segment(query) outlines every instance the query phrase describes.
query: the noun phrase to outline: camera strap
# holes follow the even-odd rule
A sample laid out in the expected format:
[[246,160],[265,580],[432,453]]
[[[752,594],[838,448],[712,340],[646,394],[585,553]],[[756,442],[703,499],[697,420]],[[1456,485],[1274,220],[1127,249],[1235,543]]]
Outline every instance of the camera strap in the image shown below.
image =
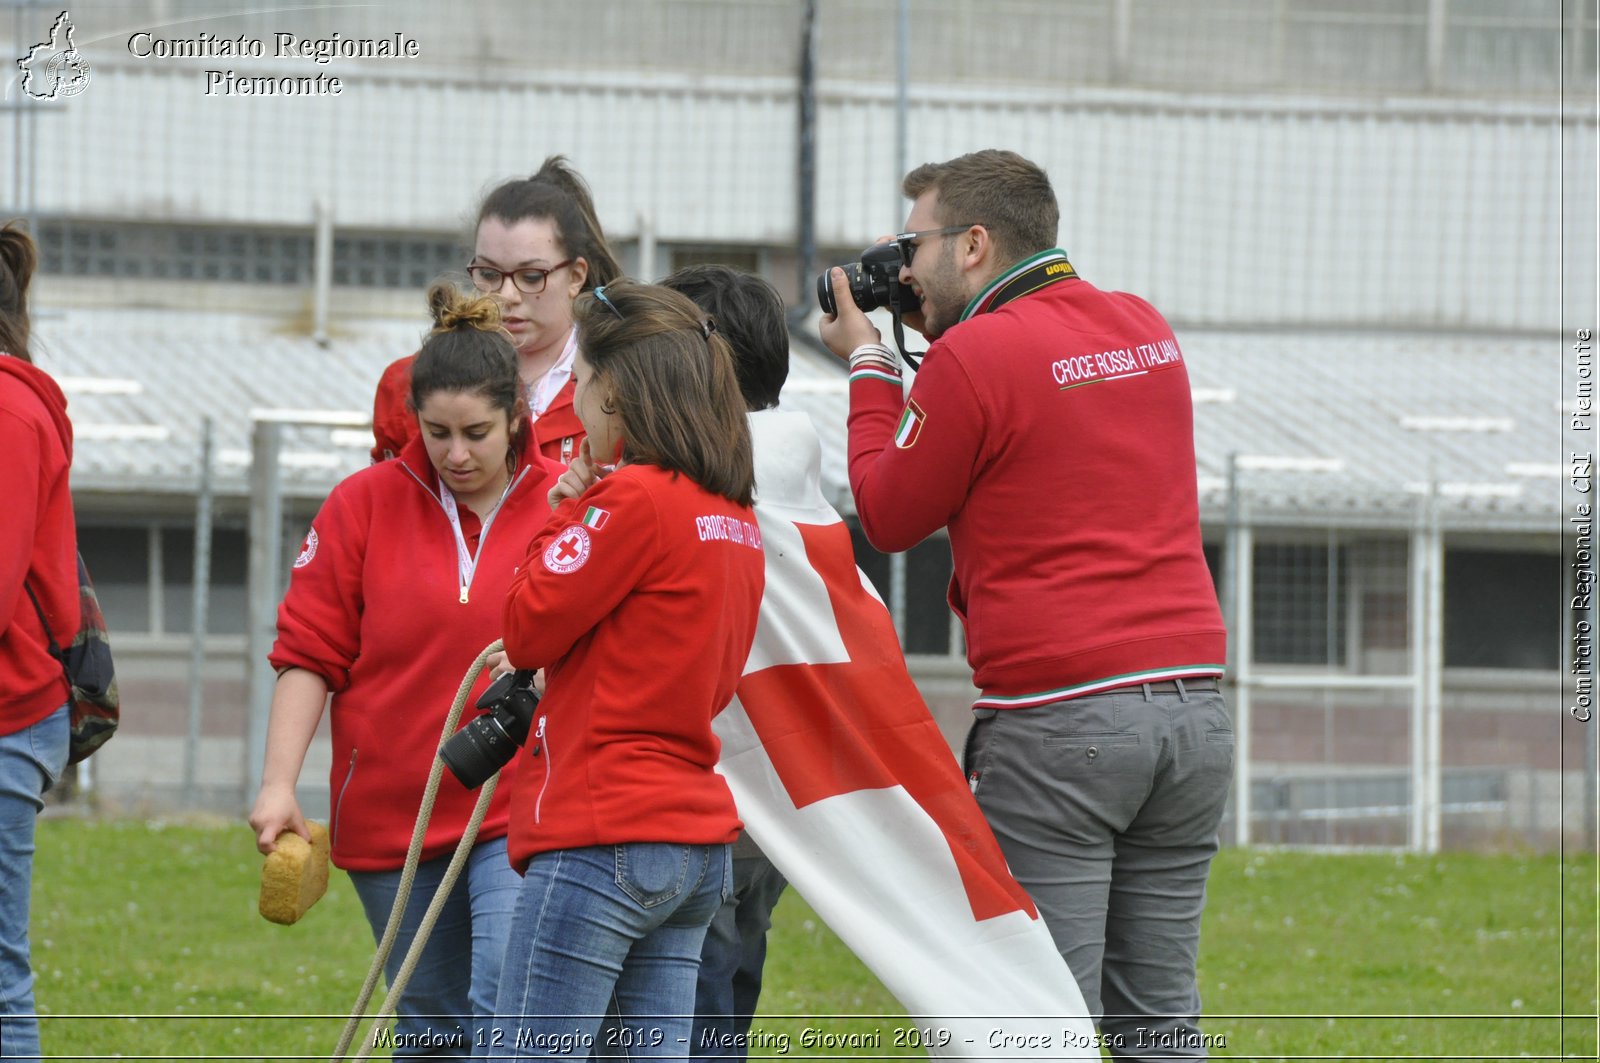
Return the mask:
[[914,355],[906,349],[903,324],[900,309],[897,302],[891,309],[893,334],[901,357],[915,370],[920,370],[921,357],[927,353],[924,351]]
[[[1018,298],[1031,294],[1056,283],[1079,277],[1062,249],[1050,249],[1019,262],[993,281],[968,304],[959,320],[964,321],[980,313],[991,312]],[[914,356],[906,350],[900,307],[896,300],[891,307],[894,336],[902,358],[915,370],[920,368],[920,355]]]
[[981,313],[991,312],[1014,300],[1059,282],[1077,278],[1077,273],[1068,260],[1065,252],[1059,249],[1052,249],[1022,260],[993,281],[968,304],[960,319],[964,321]]

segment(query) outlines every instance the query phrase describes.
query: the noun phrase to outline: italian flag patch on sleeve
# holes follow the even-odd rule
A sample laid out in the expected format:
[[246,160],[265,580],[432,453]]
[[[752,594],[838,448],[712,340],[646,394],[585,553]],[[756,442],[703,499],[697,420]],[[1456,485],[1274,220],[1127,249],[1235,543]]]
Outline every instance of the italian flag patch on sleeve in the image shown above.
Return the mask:
[[609,519],[610,513],[606,510],[592,506],[587,508],[581,521],[584,525],[595,530],[601,529]]
[[919,437],[925,417],[924,413],[914,400],[908,400],[895,434],[895,445],[903,449],[913,446]]

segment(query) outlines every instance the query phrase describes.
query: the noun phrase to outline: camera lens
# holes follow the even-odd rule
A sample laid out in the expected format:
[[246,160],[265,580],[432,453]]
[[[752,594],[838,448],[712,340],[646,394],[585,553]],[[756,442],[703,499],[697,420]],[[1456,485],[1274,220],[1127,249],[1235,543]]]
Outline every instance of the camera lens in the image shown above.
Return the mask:
[[439,757],[464,787],[470,790],[477,788],[509,762],[515,754],[518,745],[493,715],[477,716],[440,746]]
[[[903,308],[915,308],[916,301],[911,289],[899,282],[898,276],[902,263],[901,249],[897,244],[890,242],[873,246],[863,250],[860,261],[842,265],[852,301],[865,313],[881,308],[897,311]],[[835,314],[836,310],[829,269],[817,278],[817,292],[819,305],[825,314]]]
[[837,311],[831,286],[831,270],[825,270],[818,277],[816,282],[818,303],[823,313],[831,315]]

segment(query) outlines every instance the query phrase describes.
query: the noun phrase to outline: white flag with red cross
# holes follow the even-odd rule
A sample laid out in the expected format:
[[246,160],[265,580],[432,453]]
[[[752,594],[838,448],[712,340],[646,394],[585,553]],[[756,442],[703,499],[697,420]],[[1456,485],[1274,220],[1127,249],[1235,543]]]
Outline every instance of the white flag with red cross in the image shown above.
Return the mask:
[[766,553],[766,583],[755,642],[734,700],[713,722],[723,747],[719,767],[731,787],[747,831],[814,909],[899,1000],[931,1056],[977,1058],[1100,1059],[1081,993],[1030,900],[1013,878],[947,743],[908,674],[888,613],[855,565],[849,531],[816,486],[816,437],[805,417],[774,412],[751,415],[757,457],[758,519]]

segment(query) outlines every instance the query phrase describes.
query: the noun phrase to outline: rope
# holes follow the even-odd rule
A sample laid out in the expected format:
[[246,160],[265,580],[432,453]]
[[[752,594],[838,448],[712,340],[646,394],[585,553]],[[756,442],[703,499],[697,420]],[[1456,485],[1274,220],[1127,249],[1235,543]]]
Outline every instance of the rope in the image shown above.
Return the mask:
[[[344,1063],[398,933],[413,884],[426,831],[432,812],[444,765],[436,755],[429,774],[394,904],[371,966],[330,1063]],[[416,966],[432,929],[472,849],[499,779],[498,770],[482,787],[475,808],[440,885],[427,910],[397,975],[373,1020],[368,1035],[354,1060],[367,1060],[374,1047],[378,1028],[395,1016],[395,1006]],[[489,657],[504,648],[498,639],[481,651],[467,672],[443,726],[441,744],[455,733],[463,708]]]

